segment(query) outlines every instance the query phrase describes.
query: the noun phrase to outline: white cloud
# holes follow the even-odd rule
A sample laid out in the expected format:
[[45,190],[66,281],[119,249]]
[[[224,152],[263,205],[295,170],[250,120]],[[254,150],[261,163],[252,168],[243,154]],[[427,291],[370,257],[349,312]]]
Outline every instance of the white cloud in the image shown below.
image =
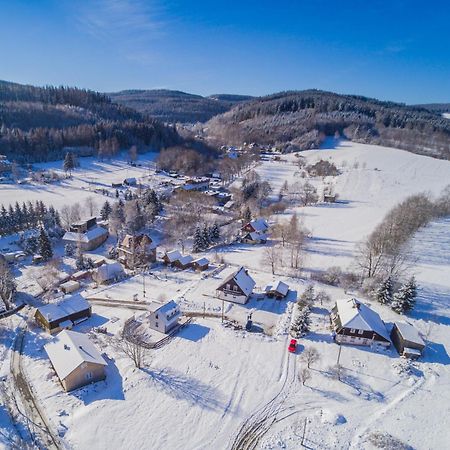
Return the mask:
[[122,47],[143,43],[161,37],[164,33],[166,23],[162,19],[162,10],[160,6],[156,1],[130,0],[86,0],[88,1],[77,2],[77,8],[74,13],[82,30],[99,39],[116,43]]

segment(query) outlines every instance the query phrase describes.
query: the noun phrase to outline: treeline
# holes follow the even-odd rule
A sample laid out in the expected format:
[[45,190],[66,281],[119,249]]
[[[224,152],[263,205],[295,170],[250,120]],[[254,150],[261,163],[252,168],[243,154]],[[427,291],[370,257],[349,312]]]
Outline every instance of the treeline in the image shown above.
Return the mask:
[[0,235],[7,235],[28,230],[33,230],[40,226],[50,232],[56,229],[61,229],[61,223],[58,211],[52,206],[47,207],[42,201],[37,201],[33,203],[29,200],[27,203],[23,202],[21,206],[17,201],[14,206],[11,204],[7,207],[1,204],[0,211]]
[[1,129],[0,134],[0,154],[5,154],[12,160],[23,163],[49,161],[63,158],[68,148],[76,153],[78,148],[85,155],[86,147],[92,149],[92,154],[96,155],[99,149],[105,145],[113,151],[113,141],[117,141],[121,148],[128,148],[135,145],[139,148],[149,148],[156,150],[178,143],[180,139],[175,129],[167,127],[156,121],[137,122],[132,120],[123,122],[100,122],[93,125],[86,124],[62,129],[48,128],[37,128],[26,131],[18,129]]
[[235,106],[232,110],[208,122],[207,132],[210,136],[229,143],[241,144],[247,142],[282,146],[285,150],[302,150],[315,147],[321,143],[325,136],[340,135],[359,142],[379,144],[401,148],[418,153],[427,154],[441,158],[450,159],[450,121],[423,108],[389,102],[385,102],[358,96],[340,95],[328,92],[310,90],[298,92],[285,92],[261,98]]
[[385,279],[389,278],[393,280],[402,275],[411,259],[407,247],[414,234],[421,228],[427,225],[433,220],[440,217],[450,216],[450,186],[448,186],[437,200],[432,200],[428,194],[418,194],[409,197],[391,210],[366,240],[361,243],[358,251],[357,262],[364,278]]
[[128,148],[134,145],[140,148],[156,150],[180,143],[182,140],[174,128],[166,126],[155,120],[144,117],[136,111],[113,103],[106,95],[87,90],[64,87],[36,87],[4,82],[0,82],[0,154],[5,154],[11,159],[21,163],[48,161],[62,158],[68,147],[78,149],[84,153],[91,151],[94,155],[106,142],[116,140],[121,148]]

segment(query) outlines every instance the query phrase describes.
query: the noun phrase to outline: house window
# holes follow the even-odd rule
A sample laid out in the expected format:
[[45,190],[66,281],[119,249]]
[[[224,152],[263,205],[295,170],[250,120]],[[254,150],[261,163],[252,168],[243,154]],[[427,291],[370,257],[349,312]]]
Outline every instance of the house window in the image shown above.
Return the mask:
[[362,335],[364,332],[363,330],[358,330],[358,334]]
[[156,313],[155,318],[158,319],[158,314],[157,315]]
[[226,288],[227,290],[231,290],[231,285],[230,284],[226,284]]
[[350,333],[353,334],[357,331],[354,329],[350,329]]
[[238,287],[237,286],[233,286],[233,290],[236,291],[238,291]]
[[157,321],[155,324],[156,328],[157,327],[159,326]]
[[88,372],[85,374],[85,378],[88,380],[90,380],[94,377],[93,376],[92,372]]

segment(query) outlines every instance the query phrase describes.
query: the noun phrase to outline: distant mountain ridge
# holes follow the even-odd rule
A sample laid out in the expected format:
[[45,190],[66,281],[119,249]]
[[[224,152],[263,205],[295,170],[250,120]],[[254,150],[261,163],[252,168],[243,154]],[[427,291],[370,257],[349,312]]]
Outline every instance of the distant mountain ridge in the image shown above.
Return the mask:
[[230,110],[211,119],[205,126],[205,135],[218,143],[231,143],[239,145],[245,142],[253,142],[300,150],[317,147],[326,136],[338,134],[354,141],[389,146],[444,159],[450,159],[450,121],[420,106],[413,106],[352,95],[343,95],[317,90],[283,92],[255,99],[236,105]]
[[226,112],[239,102],[247,101],[253,98],[249,96],[228,94],[218,94],[207,97],[175,90],[156,89],[154,90],[128,90],[106,94],[114,101],[121,105],[132,108],[141,113],[146,114],[163,122],[176,123],[176,122],[187,123],[205,122],[216,115]]
[[430,104],[425,104],[415,105],[415,106],[423,108],[435,113],[450,113],[450,103],[434,103]]

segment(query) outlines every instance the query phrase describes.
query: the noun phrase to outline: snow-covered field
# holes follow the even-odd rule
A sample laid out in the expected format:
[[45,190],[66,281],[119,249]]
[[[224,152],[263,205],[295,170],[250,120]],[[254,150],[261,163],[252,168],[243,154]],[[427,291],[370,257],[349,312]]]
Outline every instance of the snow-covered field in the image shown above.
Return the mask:
[[[293,304],[290,300],[281,302],[252,300],[247,306],[227,305],[225,313],[242,324],[250,310],[255,309],[253,318],[268,334],[248,333],[222,325],[220,318],[197,318],[164,347],[147,353],[148,366],[139,371],[115,348],[110,338],[97,334],[98,344],[109,358],[107,380],[69,394],[63,393],[42,348],[48,337],[37,328],[28,333],[25,349],[24,368],[51,421],[69,447],[77,449],[156,448],[179,449],[229,449],[242,424],[261,421],[265,433],[257,448],[270,449],[299,449],[305,432],[305,446],[317,449],[370,449],[369,434],[376,431],[389,433],[415,449],[445,449],[449,443],[450,390],[450,223],[448,219],[435,222],[415,235],[413,246],[419,257],[415,272],[421,288],[417,307],[409,319],[428,337],[429,343],[425,356],[406,371],[395,349],[376,351],[368,348],[343,346],[340,359],[346,373],[341,382],[332,376],[330,369],[336,362],[339,348],[331,340],[327,313],[334,300],[346,295],[341,289],[322,286],[332,298],[331,303],[313,307],[313,331],[300,342],[298,354],[287,353],[288,329]],[[343,168],[343,173],[334,180],[340,203],[295,209],[313,237],[305,262],[306,272],[333,266],[350,267],[356,243],[371,232],[387,211],[408,195],[426,190],[437,195],[450,181],[450,163],[389,148],[344,142],[335,148],[303,152],[309,162],[328,158]],[[155,299],[162,295],[178,298],[186,310],[221,312],[221,302],[212,296],[220,280],[241,264],[248,267],[259,289],[277,279],[286,280],[300,295],[307,282],[278,272],[274,277],[263,263],[263,246],[232,245],[221,252],[229,266],[217,275],[205,278],[199,274],[161,269],[157,278],[147,280],[146,294]],[[95,305],[93,318],[77,327],[82,330],[105,325],[110,335],[117,333],[126,319],[141,312]],[[278,192],[286,179],[289,184],[299,179],[294,155],[287,155],[287,162],[264,162],[256,169]],[[303,387],[298,379],[301,354],[305,347],[316,347],[322,358],[311,367],[312,378]],[[141,279],[137,277],[120,286],[110,288],[110,294],[128,299],[141,290]],[[399,317],[387,307],[372,304],[387,323]],[[61,193],[53,193],[50,185],[40,198],[56,205]],[[117,173],[117,179],[135,175]],[[288,219],[292,211],[276,218]]]
[[[83,204],[87,197],[93,197],[99,206],[105,201],[105,197],[100,193],[94,190],[99,189],[111,189],[111,183],[122,183],[125,178],[135,177],[145,184],[151,183],[149,176],[154,175],[154,170],[149,170],[149,166],[158,154],[148,153],[139,157],[139,166],[134,167],[128,164],[125,159],[119,159],[112,161],[100,161],[92,157],[79,158],[80,167],[73,172],[73,177],[49,184],[43,184],[33,183],[20,185],[10,184],[0,184],[0,204],[7,205],[12,202],[23,202],[40,200],[59,209],[65,205],[70,205],[76,202]],[[35,169],[51,170],[63,177],[62,161],[34,164]]]

